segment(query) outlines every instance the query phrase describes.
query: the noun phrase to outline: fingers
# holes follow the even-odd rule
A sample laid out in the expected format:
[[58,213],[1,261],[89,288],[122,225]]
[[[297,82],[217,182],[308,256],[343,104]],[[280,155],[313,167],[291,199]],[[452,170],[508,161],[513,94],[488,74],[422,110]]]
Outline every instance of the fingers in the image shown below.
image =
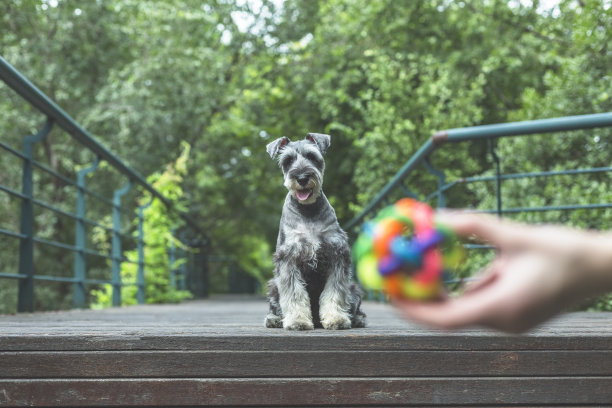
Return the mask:
[[442,211],[436,215],[436,221],[446,225],[451,228],[459,235],[465,237],[475,236],[478,241],[490,244],[504,250],[511,250],[518,247],[533,246],[540,246],[546,238],[550,239],[550,231],[540,228],[526,225],[516,222],[502,220],[495,216],[462,212]]
[[465,297],[438,302],[418,302],[403,300],[393,299],[394,305],[400,308],[403,314],[412,320],[432,326],[450,330],[468,326],[481,325],[488,320],[486,314],[487,308],[482,306],[481,302],[467,301]]
[[446,329],[454,329],[467,326],[480,325],[489,325],[492,318],[498,311],[499,297],[495,288],[499,276],[492,270],[483,275],[482,279],[478,281],[457,298],[448,298],[442,301],[422,302],[394,298],[393,302],[395,306],[399,307],[405,316],[413,320],[430,325]]
[[475,236],[479,241],[488,243],[498,246],[503,227],[499,219],[488,215],[473,214],[458,212],[448,212],[444,211],[436,214],[436,221],[441,223],[449,227],[453,230],[460,236],[466,237]]
[[557,270],[562,266],[551,261],[550,257],[535,253],[523,253],[493,263],[480,282],[458,297],[441,302],[420,302],[396,300],[395,303],[407,317],[420,322],[446,329],[453,329],[469,326],[484,326],[513,333],[519,333],[536,325],[564,308],[566,303],[566,299],[559,300],[560,287],[564,286],[550,277],[551,271]]
[[499,259],[495,259],[486,269],[474,277],[474,280],[470,282],[464,287],[462,291],[463,295],[470,294],[487,287],[495,282],[498,278],[496,271],[499,265],[502,261]]

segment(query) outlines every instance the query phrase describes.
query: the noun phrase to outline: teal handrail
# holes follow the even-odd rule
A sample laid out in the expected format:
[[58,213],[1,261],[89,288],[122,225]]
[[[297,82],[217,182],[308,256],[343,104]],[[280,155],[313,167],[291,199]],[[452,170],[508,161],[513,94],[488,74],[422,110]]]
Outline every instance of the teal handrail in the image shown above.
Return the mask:
[[[554,132],[578,130],[612,126],[612,112],[573,116],[498,124],[451,129],[437,132],[421,146],[417,152],[412,156],[382,189],[365,207],[359,214],[343,226],[345,230],[350,231],[355,230],[366,218],[371,217],[396,189],[405,189],[403,182],[409,175],[422,165],[427,166],[429,158],[433,152],[446,144],[482,140],[492,140],[505,137],[513,137]],[[510,175],[498,175],[489,179],[498,181],[508,178],[535,177],[549,175],[574,174],[605,171],[611,170],[608,168],[568,170],[560,172],[551,172],[529,173]],[[590,204],[592,205],[574,206],[569,205],[550,207],[505,209],[503,212],[541,211],[555,209],[604,208],[611,208],[612,204]],[[449,183],[441,182],[436,190],[426,199],[441,195],[452,186],[461,183],[477,181],[485,181],[485,178],[474,178],[458,180]],[[502,212],[500,190],[498,185],[497,191],[498,199],[498,209],[485,212]]]
[[[74,284],[74,307],[85,307],[85,286],[95,284],[112,284],[113,305],[121,304],[121,287],[128,285],[120,280],[120,264],[127,262],[135,263],[138,268],[136,285],[138,303],[145,303],[144,244],[142,225],[143,211],[151,202],[138,208],[138,237],[136,241],[138,252],[138,262],[124,260],[121,244],[122,240],[134,239],[121,231],[120,218],[129,211],[121,203],[121,196],[127,192],[129,186],[135,185],[150,193],[153,199],[159,200],[182,219],[196,238],[189,241],[201,248],[209,243],[206,234],[188,214],[176,210],[174,203],[165,197],[139,174],[106,148],[53,101],[4,59],[0,56],[0,79],[47,118],[45,124],[36,135],[28,136],[24,139],[24,148],[21,152],[0,141],[0,148],[22,160],[23,164],[21,192],[0,184],[0,191],[21,200],[20,232],[0,228],[0,235],[20,240],[18,273],[0,272],[0,278],[19,279],[17,312],[28,312],[34,310],[34,280],[43,280],[70,283]],[[53,127],[59,127],[95,155],[95,162],[90,168],[80,171],[76,181],[57,172],[33,159],[33,145],[46,137]],[[33,174],[35,169],[42,170],[77,190],[77,210],[74,214],[34,197]],[[76,224],[74,245],[38,237],[34,232],[34,206],[38,206],[74,220]],[[35,242],[75,253],[73,277],[52,276],[35,273],[34,254]],[[126,188],[116,191],[113,201],[85,187],[85,174],[94,171],[100,161],[104,161],[127,178]],[[85,195],[93,197],[112,208],[113,226],[109,228],[85,216]],[[86,247],[85,226],[95,226],[112,234],[112,254],[106,254]],[[85,255],[101,257],[111,261],[112,267],[112,277],[108,280],[87,278]],[[207,291],[201,287],[207,284],[198,276],[199,286],[196,291],[200,294]],[[202,262],[206,262],[206,256],[202,254],[197,258]],[[192,274],[195,267],[191,262],[188,267]],[[204,264],[200,269],[206,271]]]

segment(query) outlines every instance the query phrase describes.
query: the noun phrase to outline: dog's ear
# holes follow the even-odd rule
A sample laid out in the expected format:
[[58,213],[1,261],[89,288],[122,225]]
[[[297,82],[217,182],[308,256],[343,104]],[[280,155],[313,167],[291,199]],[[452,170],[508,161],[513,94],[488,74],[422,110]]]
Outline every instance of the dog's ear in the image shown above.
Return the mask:
[[276,156],[290,141],[287,137],[283,136],[283,137],[277,139],[266,146],[266,150],[270,156],[273,160]]
[[327,149],[330,145],[330,135],[325,134],[313,133],[308,133],[306,136],[306,140],[308,140],[317,145],[322,154],[326,154],[325,153]]

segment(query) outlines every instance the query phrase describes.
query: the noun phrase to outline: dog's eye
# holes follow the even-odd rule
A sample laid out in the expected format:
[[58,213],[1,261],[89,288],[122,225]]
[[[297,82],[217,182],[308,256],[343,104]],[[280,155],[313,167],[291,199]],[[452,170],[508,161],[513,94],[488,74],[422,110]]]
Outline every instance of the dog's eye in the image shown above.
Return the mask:
[[295,160],[295,157],[293,156],[287,156],[282,160],[281,165],[285,169],[291,166]]
[[321,162],[320,158],[315,154],[311,152],[305,154],[305,158],[310,161],[314,163],[318,166],[320,166]]

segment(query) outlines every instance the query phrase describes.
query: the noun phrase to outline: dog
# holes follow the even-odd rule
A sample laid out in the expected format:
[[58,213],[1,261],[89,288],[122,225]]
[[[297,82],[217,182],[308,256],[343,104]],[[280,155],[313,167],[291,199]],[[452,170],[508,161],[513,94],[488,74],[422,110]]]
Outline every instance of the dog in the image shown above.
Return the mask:
[[360,310],[362,294],[361,288],[352,282],[351,257],[346,232],[341,229],[334,210],[322,190],[325,165],[324,156],[330,144],[330,135],[309,132],[305,139],[293,142],[286,137],[279,138],[267,145],[266,150],[272,159],[277,158],[284,177],[284,185],[288,191],[282,211],[274,260],[274,275],[268,284],[269,312],[265,319],[265,326],[269,328],[283,328],[287,330],[311,330],[317,327],[334,330],[365,327],[366,315]]

